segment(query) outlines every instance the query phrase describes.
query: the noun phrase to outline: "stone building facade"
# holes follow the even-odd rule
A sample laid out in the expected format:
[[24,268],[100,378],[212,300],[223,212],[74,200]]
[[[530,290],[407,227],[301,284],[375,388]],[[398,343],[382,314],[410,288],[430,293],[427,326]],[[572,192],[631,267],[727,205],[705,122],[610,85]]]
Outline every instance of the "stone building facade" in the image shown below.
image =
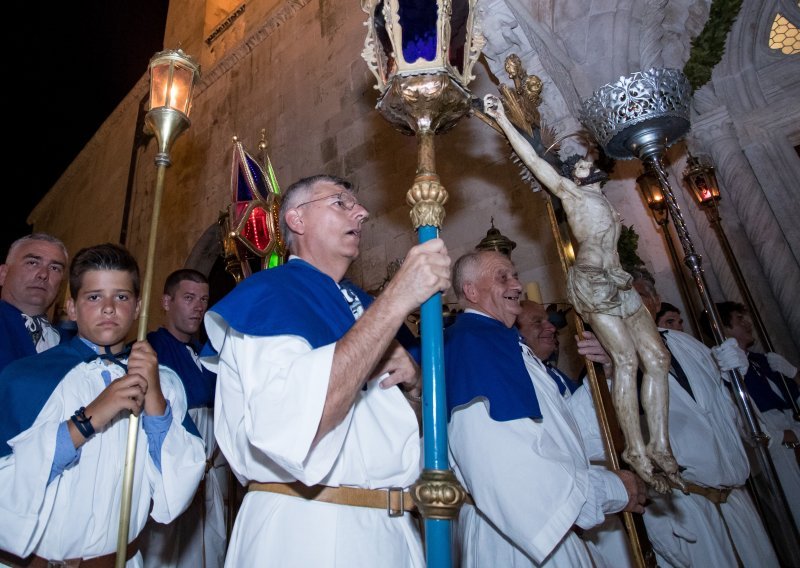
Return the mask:
[[[191,266],[209,274],[219,255],[217,218],[229,201],[232,139],[235,134],[254,154],[264,128],[279,183],[284,187],[301,176],[324,172],[346,177],[358,184],[359,198],[371,212],[362,240],[362,254],[349,275],[369,290],[381,286],[392,262],[401,259],[415,240],[404,195],[412,183],[416,162],[416,140],[395,131],[374,108],[378,93],[362,55],[366,18],[357,3],[340,0],[258,0],[242,3],[219,0],[173,0],[170,4],[164,47],[181,48],[201,62],[202,79],[195,95],[191,127],[174,145],[166,180],[153,282],[159,283],[176,267]],[[744,2],[712,81],[695,93],[692,135],[669,150],[670,173],[715,300],[741,298],[714,234],[680,182],[688,147],[713,158],[722,187],[722,221],[777,350],[800,363],[800,305],[793,296],[800,282],[800,208],[797,197],[800,168],[800,56],[769,48],[770,29],[777,13],[800,25],[800,8],[795,0]],[[477,95],[497,92],[496,82],[509,82],[501,66],[508,53],[520,54],[528,71],[544,79],[542,117],[562,135],[580,130],[576,111],[593,90],[630,72],[655,66],[682,67],[689,55],[691,38],[699,34],[708,16],[710,1],[622,0],[479,0],[487,46],[469,89]],[[437,169],[450,194],[442,235],[453,258],[474,247],[493,224],[518,245],[512,254],[524,282],[538,281],[545,302],[565,301],[564,281],[542,198],[521,181],[505,141],[484,123],[470,116],[436,139]],[[123,241],[144,264],[155,183],[155,140],[141,131],[148,84],[145,74],[30,216],[34,228],[61,236],[71,251],[101,241]],[[632,160],[618,163],[606,188],[611,201],[640,236],[640,250],[665,300],[684,307],[662,236],[634,184],[642,163]],[[151,328],[160,321],[156,302],[151,304]],[[568,139],[564,150],[584,150]]]

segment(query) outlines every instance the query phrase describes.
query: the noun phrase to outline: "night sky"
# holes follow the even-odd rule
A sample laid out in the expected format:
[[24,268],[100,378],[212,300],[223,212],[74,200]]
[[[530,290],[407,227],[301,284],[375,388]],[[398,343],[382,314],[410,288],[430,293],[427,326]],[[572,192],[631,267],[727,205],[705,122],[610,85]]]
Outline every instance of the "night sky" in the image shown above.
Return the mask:
[[3,205],[0,209],[0,262],[4,261],[10,242],[32,231],[24,219],[58,179],[104,121],[147,70],[149,60],[153,54],[163,49],[163,38],[168,4],[168,0],[90,0],[82,2],[26,4],[34,10],[7,21],[13,40],[6,44],[4,83],[6,87],[4,156],[5,180],[2,186]]

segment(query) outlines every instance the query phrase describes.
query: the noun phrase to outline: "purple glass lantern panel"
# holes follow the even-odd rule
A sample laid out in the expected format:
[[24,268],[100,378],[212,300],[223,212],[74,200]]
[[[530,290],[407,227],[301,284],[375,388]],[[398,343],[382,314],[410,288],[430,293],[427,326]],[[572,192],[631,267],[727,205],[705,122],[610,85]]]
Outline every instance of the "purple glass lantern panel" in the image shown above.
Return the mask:
[[420,58],[431,62],[436,58],[438,7],[436,2],[432,0],[400,0],[398,14],[403,34],[402,39],[402,50],[405,61],[412,64]]

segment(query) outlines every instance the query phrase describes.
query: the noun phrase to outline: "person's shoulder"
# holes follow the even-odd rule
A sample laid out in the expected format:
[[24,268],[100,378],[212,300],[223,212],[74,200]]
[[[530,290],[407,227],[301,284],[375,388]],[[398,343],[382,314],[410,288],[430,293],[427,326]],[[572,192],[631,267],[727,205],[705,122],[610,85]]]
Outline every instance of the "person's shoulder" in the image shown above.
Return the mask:
[[83,358],[70,341],[56,346],[39,353],[17,359],[4,368],[0,376],[35,373],[41,370],[49,369],[55,371],[55,369],[68,371],[73,367],[82,362]]
[[660,330],[665,333],[665,336],[668,344],[671,346],[674,344],[680,345],[685,347],[699,349],[705,351],[709,351],[708,347],[696,338],[688,333],[671,329]]
[[149,344],[158,352],[159,348],[164,346],[172,342],[178,342],[180,341],[171,334],[166,328],[161,327],[156,330],[149,332],[146,338]]

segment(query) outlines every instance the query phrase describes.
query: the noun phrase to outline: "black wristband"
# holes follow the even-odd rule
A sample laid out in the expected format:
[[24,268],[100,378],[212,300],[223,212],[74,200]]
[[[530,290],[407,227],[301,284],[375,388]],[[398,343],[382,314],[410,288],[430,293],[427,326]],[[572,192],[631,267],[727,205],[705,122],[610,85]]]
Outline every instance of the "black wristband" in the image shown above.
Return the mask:
[[85,407],[82,407],[76,411],[71,418],[71,420],[83,437],[87,439],[95,434],[95,430],[91,422],[91,416],[87,417],[85,414]]

